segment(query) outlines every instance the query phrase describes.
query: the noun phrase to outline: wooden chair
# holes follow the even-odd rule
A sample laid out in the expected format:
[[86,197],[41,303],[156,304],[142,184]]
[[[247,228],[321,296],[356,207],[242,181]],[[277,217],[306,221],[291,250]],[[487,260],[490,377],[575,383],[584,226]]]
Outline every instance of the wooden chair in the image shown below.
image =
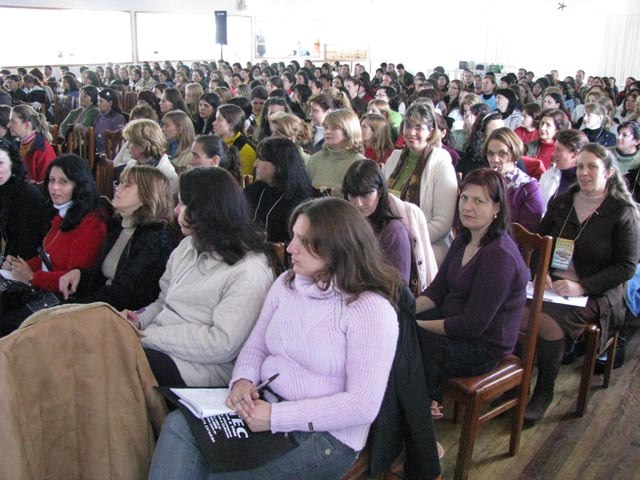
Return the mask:
[[134,91],[129,91],[125,93],[124,92],[123,106],[122,110],[124,114],[125,113],[129,114],[134,107],[136,106],[138,97],[138,93]]
[[[371,453],[367,444],[360,453],[356,461],[350,469],[342,478],[342,480],[370,480],[371,478],[368,474]],[[404,452],[402,452],[387,471],[380,474],[376,477],[376,480],[395,480],[405,478],[404,473]]]
[[105,152],[107,159],[114,160],[116,155],[120,150],[124,141],[122,129],[114,131],[108,130],[105,133]]
[[241,178],[241,185],[243,189],[247,187],[248,185],[252,184],[254,180],[254,176],[252,175],[243,175]]
[[68,133],[67,140],[67,153],[75,153],[88,162],[89,167],[93,172],[95,160],[95,145],[94,128],[90,126],[87,130],[75,128],[70,132]]
[[79,100],[75,97],[67,95],[57,95],[54,102],[54,121],[59,124],[63,122],[63,121],[72,110],[79,107]]
[[[551,253],[552,239],[549,235],[544,237],[529,232],[519,224],[513,224],[513,237],[523,251],[525,263],[530,266],[533,252],[537,252],[536,275],[533,298],[529,306],[529,314],[527,330],[519,333],[519,341],[522,346],[522,356],[509,355],[500,362],[496,368],[486,374],[470,377],[458,377],[446,379],[443,392],[454,399],[454,421],[460,421],[460,406],[464,406],[464,413],[454,479],[459,480],[467,480],[475,441],[479,426],[508,410],[513,408],[509,454],[513,456],[517,453],[524,419],[524,414],[528,396],[542,306],[545,283]],[[514,398],[509,399],[491,408],[484,414],[480,413],[481,406],[496,399],[512,389],[516,389]]]
[[586,326],[583,334],[585,343],[585,357],[582,369],[577,405],[575,413],[578,417],[582,417],[586,410],[589,398],[589,391],[591,386],[597,357],[606,352],[607,356],[602,387],[608,388],[610,378],[613,368],[616,347],[619,336],[618,332],[606,342],[604,349],[600,350],[601,330],[598,324],[590,324]]
[[114,191],[113,180],[114,182],[114,166],[113,161],[105,155],[98,155],[95,162],[95,175],[96,189],[99,195],[112,199]]
[[55,151],[58,156],[62,153],[62,145],[58,142],[60,142],[59,133],[59,124],[49,124],[49,131],[51,135],[52,139],[51,144]]
[[279,260],[284,267],[286,264],[286,247],[285,243],[281,242],[269,242],[269,244],[273,250]]

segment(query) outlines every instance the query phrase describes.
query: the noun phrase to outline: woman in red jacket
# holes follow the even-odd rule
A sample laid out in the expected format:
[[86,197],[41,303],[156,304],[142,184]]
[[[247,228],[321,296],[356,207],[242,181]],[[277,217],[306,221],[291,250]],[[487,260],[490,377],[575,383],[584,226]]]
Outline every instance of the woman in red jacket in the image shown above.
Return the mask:
[[76,155],[68,154],[59,157],[49,165],[45,179],[48,186],[48,195],[52,205],[52,219],[42,245],[51,268],[47,267],[39,256],[27,260],[9,255],[1,268],[11,271],[13,279],[35,287],[36,294],[18,295],[6,294],[2,296],[3,312],[0,318],[0,328],[3,335],[13,331],[32,311],[24,304],[38,294],[37,290],[48,291],[59,294],[59,278],[74,268],[91,268],[97,257],[106,232],[106,225],[98,210],[98,199],[91,173],[86,162]]
[[52,139],[46,119],[44,115],[35,111],[30,105],[16,105],[12,110],[9,124],[9,128],[13,136],[17,137],[20,141],[20,153],[27,169],[30,180],[35,183],[42,183],[49,164],[55,159],[56,155],[54,150],[50,143]]

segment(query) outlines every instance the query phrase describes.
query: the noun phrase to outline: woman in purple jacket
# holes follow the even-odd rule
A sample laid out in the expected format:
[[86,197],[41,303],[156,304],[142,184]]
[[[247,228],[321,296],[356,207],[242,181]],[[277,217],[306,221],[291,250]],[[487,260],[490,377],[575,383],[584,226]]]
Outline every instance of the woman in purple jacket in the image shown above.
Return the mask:
[[458,204],[460,223],[459,232],[451,246],[433,282],[416,300],[416,310],[418,314],[418,332],[424,361],[427,384],[432,401],[442,403],[441,383],[443,376],[469,376],[484,373],[494,368],[501,359],[512,352],[515,345],[526,298],[526,285],[529,278],[529,272],[516,245],[510,235],[510,222],[507,197],[503,177],[495,171],[486,168],[471,171],[463,180]]
[[519,223],[532,232],[536,231],[544,210],[541,192],[537,180],[529,176],[516,165],[520,160],[524,147],[518,136],[510,128],[499,128],[492,132],[483,145],[482,154],[486,157],[490,167],[501,174],[506,183],[511,222]]
[[[234,409],[254,432],[286,432],[299,443],[290,451],[254,469],[220,474],[213,473],[201,453],[181,411],[172,412],[165,420],[150,468],[150,479],[203,478],[271,479],[296,478],[322,479],[341,478],[352,465],[366,441],[370,426],[380,409],[395,351],[398,334],[397,314],[394,309],[400,280],[394,269],[384,261],[372,229],[358,211],[346,201],[335,198],[324,198],[301,204],[294,210],[290,222],[292,240],[287,249],[292,258],[293,269],[281,275],[269,291],[259,318],[236,363],[230,384],[227,406]],[[261,400],[255,389],[257,384],[278,374]]]

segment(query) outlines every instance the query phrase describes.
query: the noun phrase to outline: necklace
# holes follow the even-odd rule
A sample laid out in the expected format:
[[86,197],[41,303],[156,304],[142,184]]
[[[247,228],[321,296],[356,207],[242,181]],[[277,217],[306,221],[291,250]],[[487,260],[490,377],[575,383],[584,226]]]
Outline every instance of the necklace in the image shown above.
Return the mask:
[[[276,206],[282,199],[286,195],[283,193],[267,212],[265,219],[265,224],[264,231],[266,236],[268,237],[268,229],[269,217],[271,213]],[[262,191],[260,195],[258,204],[254,212],[254,216],[252,222],[255,223],[257,218],[258,212],[262,202],[263,196],[266,190],[266,186]]]

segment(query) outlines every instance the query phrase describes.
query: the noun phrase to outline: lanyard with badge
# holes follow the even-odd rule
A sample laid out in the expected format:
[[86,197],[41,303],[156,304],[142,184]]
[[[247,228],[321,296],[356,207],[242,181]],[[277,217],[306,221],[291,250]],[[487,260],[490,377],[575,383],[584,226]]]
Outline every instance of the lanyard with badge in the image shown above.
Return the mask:
[[585,221],[574,239],[562,238],[562,234],[569,218],[574,209],[573,205],[565,220],[556,240],[555,248],[553,254],[551,268],[562,270],[567,270],[571,263],[575,247],[575,243],[581,235],[591,218],[595,212],[590,215]]

